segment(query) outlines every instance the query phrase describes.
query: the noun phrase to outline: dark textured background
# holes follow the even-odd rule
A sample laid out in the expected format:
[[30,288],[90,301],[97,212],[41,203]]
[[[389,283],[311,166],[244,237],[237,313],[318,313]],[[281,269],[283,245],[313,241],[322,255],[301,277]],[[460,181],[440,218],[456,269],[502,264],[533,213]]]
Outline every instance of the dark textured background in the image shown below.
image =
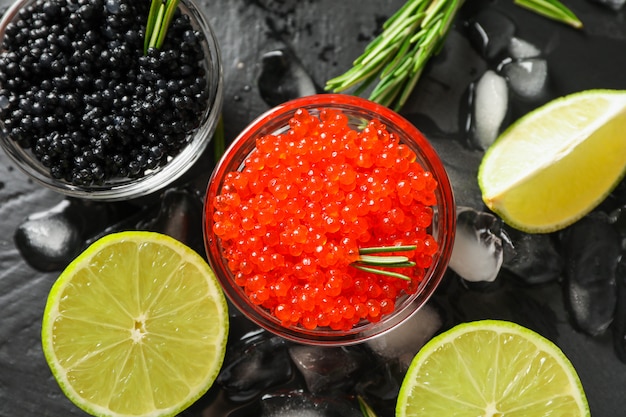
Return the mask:
[[[275,48],[280,40],[290,46],[316,83],[323,85],[325,80],[344,71],[379,27],[380,23],[401,5],[403,1],[265,0],[202,0],[202,5],[215,29],[221,46],[224,69],[225,101],[223,112],[227,138],[231,139],[251,120],[269,108],[260,96],[257,86],[261,54]],[[13,166],[4,153],[0,153],[0,417],[57,416],[80,416],[85,415],[66,399],[55,382],[44,360],[39,337],[42,314],[48,292],[58,273],[40,273],[26,264],[16,249],[13,240],[14,229],[27,215],[51,207],[63,198],[31,182]],[[530,39],[537,36],[548,42],[552,50],[549,66],[552,86],[560,93],[598,87],[626,88],[626,53],[626,25],[623,14],[606,10],[586,0],[566,1],[586,23],[585,31],[577,32],[545,20],[502,1],[494,5],[514,17],[521,34]],[[617,360],[611,348],[610,335],[593,338],[578,333],[570,325],[559,304],[551,306],[557,316],[545,319],[557,323],[556,334],[550,335],[569,357],[580,374],[594,417],[608,417],[624,415],[626,408],[626,365]],[[466,303],[481,302],[485,316],[497,315],[523,322],[526,313],[523,309],[491,314],[489,300],[467,293],[450,302]],[[548,287],[545,292],[533,294],[540,300],[559,299],[558,287]],[[471,190],[455,190],[465,202],[471,201]],[[541,328],[535,310],[535,327]],[[202,415],[198,406],[192,415]],[[202,189],[204,175],[197,182]],[[521,304],[509,303],[513,310]]]

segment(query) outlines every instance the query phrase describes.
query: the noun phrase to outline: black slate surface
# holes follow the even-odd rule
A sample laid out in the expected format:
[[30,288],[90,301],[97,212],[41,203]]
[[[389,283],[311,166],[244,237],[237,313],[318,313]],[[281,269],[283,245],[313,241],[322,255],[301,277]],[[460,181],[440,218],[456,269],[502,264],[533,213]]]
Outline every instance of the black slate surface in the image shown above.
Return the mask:
[[[403,1],[263,0],[203,0],[201,4],[216,32],[221,46],[224,69],[225,101],[223,112],[227,138],[232,139],[250,121],[269,108],[260,95],[257,85],[262,54],[287,44],[318,85],[346,69],[378,29],[382,21],[401,5]],[[54,380],[44,360],[39,337],[42,314],[48,291],[59,272],[40,272],[28,265],[17,250],[13,241],[14,230],[28,215],[54,206],[64,198],[30,181],[0,151],[0,417],[27,416],[81,416],[85,414],[66,399]],[[454,282],[441,288],[437,296],[455,305],[453,321],[487,317],[512,319],[540,331],[560,346],[579,372],[594,417],[620,416],[626,409],[626,364],[620,362],[613,351],[610,332],[596,337],[586,336],[573,328],[561,302],[560,286],[555,285],[516,291],[494,291],[488,296],[480,292],[466,290]],[[623,12],[615,12],[585,0],[566,1],[585,23],[585,30],[574,31],[515,7],[509,2],[495,2],[489,6],[503,11],[514,19],[520,36],[548,45],[550,80],[555,93],[562,94],[589,88],[626,88],[626,53],[626,27]],[[184,415],[216,417],[206,405],[212,401],[208,396]],[[192,185],[202,191],[211,165],[204,159],[204,165],[194,171],[199,176]],[[481,205],[475,190],[458,189],[456,194],[468,205]],[[455,142],[442,142],[442,147],[451,147],[467,153],[471,164],[481,157]],[[418,112],[426,107],[416,96],[407,113]],[[429,123],[417,126],[434,137],[437,133]],[[466,9],[471,7],[477,0],[467,0]],[[479,303],[481,308],[464,308]],[[465,175],[462,166],[458,175]],[[461,24],[457,32],[464,32]],[[451,167],[453,178],[456,167]]]

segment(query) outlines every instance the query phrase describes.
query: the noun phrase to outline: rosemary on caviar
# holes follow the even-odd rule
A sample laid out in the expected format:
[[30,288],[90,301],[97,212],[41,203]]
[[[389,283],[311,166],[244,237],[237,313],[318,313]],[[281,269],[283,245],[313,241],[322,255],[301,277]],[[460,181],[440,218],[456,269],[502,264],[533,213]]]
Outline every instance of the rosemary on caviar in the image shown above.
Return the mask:
[[160,49],[163,43],[172,18],[178,6],[179,0],[152,0],[146,25],[146,29],[144,43],[144,54],[147,54],[148,49],[153,48]]
[[400,245],[398,246],[388,246],[364,248],[359,248],[359,258],[350,265],[363,271],[378,274],[410,281],[410,277],[399,273],[380,268],[404,268],[417,266],[415,262],[410,261],[408,257],[404,256],[381,256],[380,254],[391,252],[410,251],[417,249],[417,245]]
[[[398,111],[402,108],[413,90],[430,58],[438,53],[464,0],[409,0],[383,24],[382,31],[365,49],[363,53],[353,63],[352,67],[344,73],[327,81],[326,91],[341,92],[356,86],[354,94],[360,95],[373,83],[378,80],[369,97],[373,101]],[[580,20],[558,0],[514,0],[515,4],[547,17],[578,28],[582,27]]]

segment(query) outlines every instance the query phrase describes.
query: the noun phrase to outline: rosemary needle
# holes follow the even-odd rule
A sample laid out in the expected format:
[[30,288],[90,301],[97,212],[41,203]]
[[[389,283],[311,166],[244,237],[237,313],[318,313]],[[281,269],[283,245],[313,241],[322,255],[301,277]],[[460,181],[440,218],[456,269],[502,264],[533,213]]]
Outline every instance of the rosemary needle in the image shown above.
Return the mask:
[[378,253],[392,252],[409,251],[414,250],[418,247],[415,245],[400,245],[396,246],[387,246],[373,247],[359,248],[359,254],[364,255]]
[[378,262],[376,263],[371,262],[355,261],[355,265],[375,267],[376,266],[388,268],[410,268],[416,266],[416,263],[412,261],[399,262],[391,263],[387,264]]
[[525,8],[543,16],[566,24],[578,29],[582,28],[583,24],[573,12],[557,0],[514,0],[514,3],[519,6]]
[[408,281],[410,280],[410,277],[406,276],[406,275],[390,271],[378,269],[377,268],[369,267],[353,263],[351,265],[354,267],[363,271],[381,275],[397,278]]
[[166,34],[172,19],[178,6],[179,0],[152,0],[146,25],[146,29],[144,43],[144,54],[147,54],[148,49],[153,48],[160,49],[165,39]]
[[375,413],[371,407],[367,404],[363,398],[359,395],[357,398],[360,410],[363,415],[363,417],[377,417]]
[[383,253],[407,251],[411,251],[416,249],[416,245],[400,245],[396,246],[388,246],[359,248],[359,258],[350,264],[352,266],[363,271],[406,280],[411,280],[407,275],[378,268],[410,268],[416,266],[415,262],[409,260],[408,256],[394,255],[373,255]]
[[360,255],[359,260],[357,261],[367,264],[384,265],[388,265],[392,266],[398,264],[405,264],[409,262],[409,258],[404,256],[386,256],[364,255]]

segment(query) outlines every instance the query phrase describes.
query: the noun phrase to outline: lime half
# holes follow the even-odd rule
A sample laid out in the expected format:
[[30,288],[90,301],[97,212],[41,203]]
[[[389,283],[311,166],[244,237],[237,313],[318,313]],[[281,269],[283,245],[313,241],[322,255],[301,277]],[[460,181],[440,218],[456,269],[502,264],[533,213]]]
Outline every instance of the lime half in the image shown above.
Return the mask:
[[485,204],[511,226],[527,232],[550,232],[566,227],[588,213],[600,203],[620,181],[626,170],[626,91],[602,90],[588,90],[553,100],[523,117],[502,133],[485,154],[478,173],[478,180]]
[[226,301],[212,270],[198,254],[183,244],[165,235],[147,232],[123,232],[106,236],[91,245],[66,268],[51,289],[43,317],[42,340],[44,354],[52,372],[67,397],[84,410],[96,416],[172,416],[183,410],[205,393],[215,380],[223,362],[228,331],[228,317]]
[[586,397],[576,372],[571,363],[556,345],[533,331],[513,323],[504,321],[487,320],[462,324],[434,338],[423,347],[411,363],[400,389],[395,417],[439,417],[444,416],[467,417],[578,417],[590,415]]

